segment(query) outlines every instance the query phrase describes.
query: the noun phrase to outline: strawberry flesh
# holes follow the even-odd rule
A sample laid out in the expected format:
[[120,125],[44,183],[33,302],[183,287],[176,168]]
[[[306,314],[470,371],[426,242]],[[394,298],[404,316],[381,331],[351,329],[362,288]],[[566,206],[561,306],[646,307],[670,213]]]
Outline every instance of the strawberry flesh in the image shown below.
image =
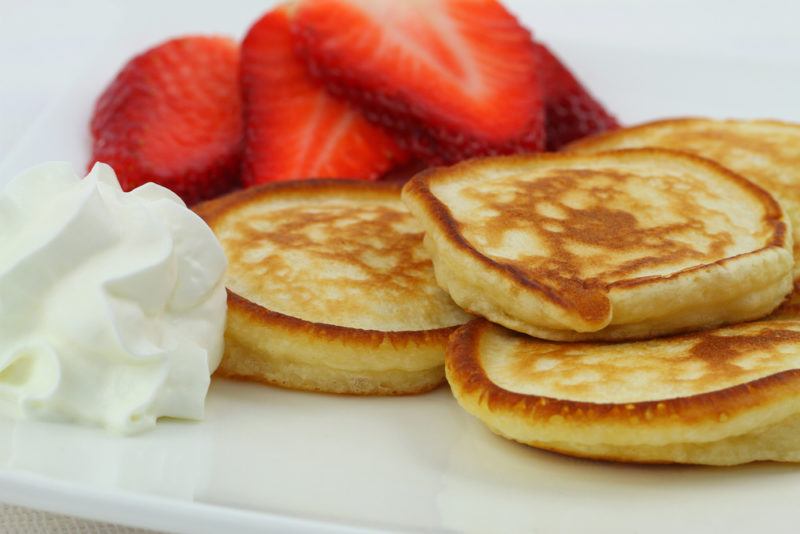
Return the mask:
[[619,127],[617,120],[591,95],[555,55],[543,44],[535,43],[541,71],[541,81],[544,93],[546,116],[547,150],[556,150],[577,139]]
[[388,132],[368,122],[358,109],[344,101],[329,95],[322,84],[310,76],[303,62],[295,55],[287,8],[278,8],[262,17],[249,31],[243,43],[241,78],[246,122],[245,151],[242,174],[245,185],[300,178],[353,178],[374,179],[407,160],[407,156]]
[[139,55],[128,62],[97,100],[90,125],[92,140],[92,155],[90,166],[97,161],[108,163],[114,168],[124,189],[130,190],[146,182],[155,182],[172,190],[190,204],[219,195],[238,186],[242,134],[241,101],[238,79],[239,61],[238,45],[230,39],[221,37],[189,36],[168,41]]
[[539,90],[536,56],[530,34],[496,0],[300,0],[293,7],[292,27],[300,51],[314,75],[324,80],[332,93],[342,96],[360,106],[369,119],[394,131],[400,141],[416,155],[430,163],[450,163],[467,157],[542,150],[544,143],[544,112]]

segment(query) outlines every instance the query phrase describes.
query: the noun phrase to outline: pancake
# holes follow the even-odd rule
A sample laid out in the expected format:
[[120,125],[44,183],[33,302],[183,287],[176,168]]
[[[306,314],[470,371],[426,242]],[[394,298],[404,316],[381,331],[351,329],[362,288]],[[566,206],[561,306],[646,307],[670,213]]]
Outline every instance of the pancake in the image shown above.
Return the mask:
[[800,124],[766,120],[719,120],[699,118],[686,118],[658,121],[590,137],[572,144],[564,149],[575,152],[595,152],[628,148],[659,147],[687,151],[716,161],[761,186],[775,196],[783,205],[792,223],[794,237],[795,279],[800,278]]
[[761,188],[709,160],[673,151],[650,149],[598,154],[541,154],[472,160],[447,168],[430,169],[415,176],[403,189],[403,200],[426,231],[425,244],[433,259],[437,281],[462,308],[512,329],[545,339],[570,341],[638,339],[761,318],[777,307],[791,290],[793,262],[790,223],[775,199]]
[[627,462],[733,465],[761,460],[800,462],[800,299],[796,298],[767,319],[714,330],[644,341],[617,343],[557,343],[537,340],[478,319],[457,330],[446,355],[446,376],[460,405],[501,436],[544,449],[580,457]]
[[448,335],[468,318],[435,283],[432,264],[422,245],[422,230],[400,201],[400,185],[341,180],[320,180],[280,183],[235,193],[196,208],[221,241],[230,265],[226,277],[229,299],[225,353],[217,375],[260,381],[289,388],[325,392],[359,394],[407,394],[430,390],[443,382],[443,357]]

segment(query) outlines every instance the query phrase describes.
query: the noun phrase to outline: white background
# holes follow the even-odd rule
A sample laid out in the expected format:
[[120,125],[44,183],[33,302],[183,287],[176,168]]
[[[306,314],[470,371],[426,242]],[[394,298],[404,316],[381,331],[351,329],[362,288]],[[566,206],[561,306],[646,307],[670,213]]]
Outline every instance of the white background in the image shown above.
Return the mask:
[[[690,0],[518,0],[505,3],[521,16],[537,37],[550,43],[600,98],[627,123],[671,115],[694,115],[768,117],[800,120],[800,10],[794,1]],[[46,159],[70,159],[83,166],[88,156],[87,124],[94,98],[130,56],[171,36],[192,33],[217,33],[240,37],[257,16],[274,2],[263,0],[194,1],[158,0],[124,1],[102,0],[0,0],[0,163],[0,171],[7,175]]]
[[[495,437],[457,407],[445,388],[426,396],[395,399],[354,399],[296,393],[220,381],[211,388],[206,421],[200,424],[166,423],[144,436],[122,440],[91,429],[0,421],[0,500],[146,527],[201,532],[237,527],[239,532],[318,528],[317,522],[385,528],[517,531],[674,532],[699,530],[796,532],[796,511],[800,496],[800,469],[792,466],[759,465],[728,469],[635,467],[578,461],[532,450]],[[721,117],[769,117],[800,121],[800,9],[797,2],[581,0],[507,1],[539,38],[551,44],[600,99],[626,123],[676,115],[707,115]],[[88,158],[87,124],[95,96],[131,55],[176,34],[221,33],[239,37],[272,2],[248,0],[212,1],[0,1],[0,183],[27,166],[50,159],[66,159],[82,169]]]

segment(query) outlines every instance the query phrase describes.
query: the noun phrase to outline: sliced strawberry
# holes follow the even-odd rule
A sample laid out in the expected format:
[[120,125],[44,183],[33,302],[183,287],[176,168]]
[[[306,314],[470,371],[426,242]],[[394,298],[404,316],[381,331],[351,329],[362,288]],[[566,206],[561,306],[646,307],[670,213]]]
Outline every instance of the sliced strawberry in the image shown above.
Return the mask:
[[324,79],[331,91],[360,105],[370,119],[393,130],[415,154],[433,163],[451,162],[472,156],[540,150],[544,144],[544,115],[539,91],[535,53],[529,33],[495,0],[300,0],[294,4],[293,29],[300,50],[313,74]]
[[615,118],[590,94],[564,65],[544,44],[535,43],[541,71],[541,81],[544,93],[546,116],[547,150],[556,150],[576,139],[618,127],[619,125]]
[[295,56],[286,8],[278,8],[261,18],[249,31],[242,45],[242,66],[241,77],[244,97],[246,128],[243,180],[248,185],[278,180],[315,177],[375,179],[394,166],[405,161],[407,157],[389,133],[367,121],[356,108],[344,101],[327,94],[323,85],[308,74],[302,61]]
[[189,204],[224,193],[237,186],[242,134],[241,105],[238,79],[239,59],[238,45],[232,40],[221,37],[192,36],[170,40],[130,60],[97,100],[90,126],[93,142],[92,165],[96,160],[107,163],[115,168],[123,188],[129,190],[151,180],[173,190]]

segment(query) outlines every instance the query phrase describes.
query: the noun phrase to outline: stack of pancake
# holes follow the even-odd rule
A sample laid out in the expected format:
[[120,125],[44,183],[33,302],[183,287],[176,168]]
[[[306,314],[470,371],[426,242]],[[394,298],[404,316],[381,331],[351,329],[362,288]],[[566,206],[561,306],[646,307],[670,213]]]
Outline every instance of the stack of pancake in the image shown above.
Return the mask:
[[624,461],[728,465],[758,460],[800,461],[800,393],[800,299],[791,296],[800,268],[800,126],[777,122],[686,119],[653,123],[584,140],[559,153],[486,158],[421,172],[402,188],[378,184],[310,181],[249,190],[199,207],[222,242],[230,259],[228,345],[220,373],[291,387],[339,393],[390,394],[421,392],[439,384],[444,370],[457,401],[496,433],[530,445],[577,456]]
[[431,390],[444,380],[443,356],[449,335],[469,318],[435,282],[430,259],[422,246],[422,230],[400,200],[400,185],[346,180],[310,180],[285,182],[248,189],[207,203],[195,208],[220,239],[229,261],[226,284],[229,292],[225,353],[217,375],[255,380],[289,388],[332,393],[369,394],[409,394]]

